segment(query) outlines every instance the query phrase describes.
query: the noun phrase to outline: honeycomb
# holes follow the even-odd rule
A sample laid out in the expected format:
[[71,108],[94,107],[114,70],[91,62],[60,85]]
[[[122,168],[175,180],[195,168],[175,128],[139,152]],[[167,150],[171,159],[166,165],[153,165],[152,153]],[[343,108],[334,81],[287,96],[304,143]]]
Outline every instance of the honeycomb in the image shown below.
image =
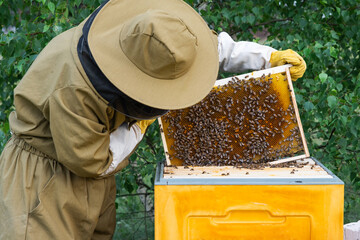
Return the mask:
[[258,78],[254,78],[249,75],[242,79],[234,77],[224,85],[214,87],[205,99],[197,104],[185,109],[171,111],[161,118],[162,126],[161,132],[165,137],[167,148],[166,152],[172,165],[199,166],[240,166],[252,163],[263,163],[294,156],[304,151],[304,147],[301,136],[286,76],[280,73],[264,75]]

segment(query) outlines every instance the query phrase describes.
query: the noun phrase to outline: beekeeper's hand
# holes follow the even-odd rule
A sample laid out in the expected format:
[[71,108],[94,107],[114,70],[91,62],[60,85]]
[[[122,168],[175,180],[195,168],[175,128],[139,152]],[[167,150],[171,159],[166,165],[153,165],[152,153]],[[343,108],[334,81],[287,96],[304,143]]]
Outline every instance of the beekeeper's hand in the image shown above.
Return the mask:
[[149,126],[156,120],[154,119],[150,119],[152,120],[142,120],[135,123],[139,126],[140,130],[141,128],[141,132],[143,135],[146,131],[146,130],[148,127]]
[[286,64],[291,64],[294,66],[290,68],[290,72],[292,80],[295,81],[299,78],[301,78],[305,72],[306,68],[306,63],[302,57],[296,52],[290,49],[286,49],[288,50],[280,51],[276,51],[271,53],[270,61],[271,65],[271,67],[274,67]]

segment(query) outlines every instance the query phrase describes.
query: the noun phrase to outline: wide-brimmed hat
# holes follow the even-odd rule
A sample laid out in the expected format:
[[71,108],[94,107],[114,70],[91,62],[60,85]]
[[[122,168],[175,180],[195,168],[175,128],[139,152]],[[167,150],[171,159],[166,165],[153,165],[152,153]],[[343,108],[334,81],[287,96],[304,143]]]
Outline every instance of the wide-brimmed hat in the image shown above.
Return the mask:
[[97,64],[106,77],[121,91],[135,100],[149,106],[162,109],[178,109],[188,107],[202,100],[209,92],[214,85],[218,72],[218,55],[216,38],[200,15],[182,0],[111,0],[104,5],[97,14],[91,25],[88,36],[88,41],[91,52]]

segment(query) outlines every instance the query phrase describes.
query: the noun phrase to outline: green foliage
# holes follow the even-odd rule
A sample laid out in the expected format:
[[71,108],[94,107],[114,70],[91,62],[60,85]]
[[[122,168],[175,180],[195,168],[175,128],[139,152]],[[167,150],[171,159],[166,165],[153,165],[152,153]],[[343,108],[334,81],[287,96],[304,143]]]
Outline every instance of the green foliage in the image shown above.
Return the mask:
[[118,206],[117,217],[117,221],[118,227],[114,237],[116,239],[153,239],[153,234],[154,228],[153,217],[154,205],[153,207],[154,182],[157,163],[163,162],[164,156],[164,151],[160,138],[159,127],[157,121],[149,127],[144,138],[139,145],[136,151],[130,158],[131,164],[120,172],[117,176],[117,202]]
[[0,89],[2,89],[0,97],[0,145],[1,149],[9,136],[8,132],[9,128],[7,120],[9,114],[13,109],[12,105],[13,101],[13,89],[22,77],[41,50],[53,37],[79,23],[99,5],[102,1],[73,1],[25,0],[13,0],[9,1],[0,1],[0,22],[1,28],[5,28],[12,27],[16,29],[15,31],[10,31],[6,34],[1,32],[0,39]]
[[[360,220],[360,146],[359,142],[360,132],[360,72],[360,46],[357,42],[360,38],[360,4],[358,0],[284,1],[275,0],[263,1],[187,0],[203,17],[210,27],[218,32],[225,31],[232,35],[233,39],[260,42],[280,50],[291,48],[303,56],[307,63],[308,68],[303,78],[294,83],[301,116],[311,154],[323,163],[345,182],[345,222]],[[13,89],[44,46],[56,35],[78,24],[90,14],[102,2],[87,0],[58,1],[42,0],[0,0],[0,27],[14,26],[17,31],[0,34],[0,87],[2,91],[0,95],[0,149],[2,149],[9,135],[8,115],[13,109]],[[141,197],[153,200],[153,185],[156,163],[164,158],[157,127],[154,123],[136,152],[131,158],[131,165],[118,174],[117,221],[116,239],[153,239],[153,225],[151,213],[152,207],[146,208]],[[269,34],[266,40],[255,37],[261,32]]]

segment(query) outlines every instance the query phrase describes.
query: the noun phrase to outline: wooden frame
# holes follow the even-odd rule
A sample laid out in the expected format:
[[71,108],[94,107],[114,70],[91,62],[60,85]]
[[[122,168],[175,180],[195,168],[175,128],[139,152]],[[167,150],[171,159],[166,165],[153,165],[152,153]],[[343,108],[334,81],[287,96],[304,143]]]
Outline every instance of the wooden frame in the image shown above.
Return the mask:
[[302,125],[299,113],[295,95],[294,90],[292,83],[289,67],[288,67],[285,69],[287,77],[290,90],[290,92],[292,99],[293,105],[295,109],[295,113],[297,120],[298,125],[302,139],[303,144],[305,153],[305,156],[308,157],[310,156],[306,141],[305,136]]
[[157,118],[160,129],[160,133],[163,144],[164,150],[166,161],[167,166],[170,166],[171,164],[171,162],[169,158],[167,143],[165,137],[165,135],[163,131],[163,125],[161,119],[161,117]]

